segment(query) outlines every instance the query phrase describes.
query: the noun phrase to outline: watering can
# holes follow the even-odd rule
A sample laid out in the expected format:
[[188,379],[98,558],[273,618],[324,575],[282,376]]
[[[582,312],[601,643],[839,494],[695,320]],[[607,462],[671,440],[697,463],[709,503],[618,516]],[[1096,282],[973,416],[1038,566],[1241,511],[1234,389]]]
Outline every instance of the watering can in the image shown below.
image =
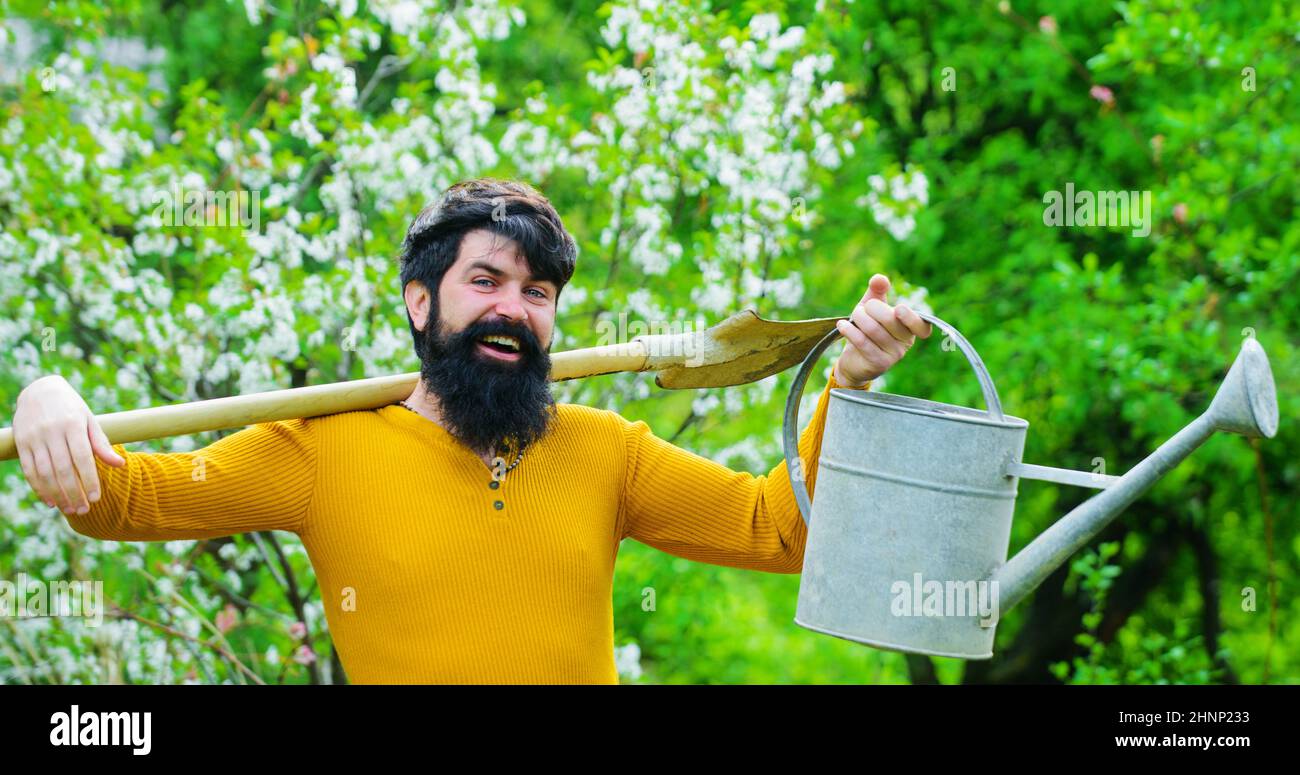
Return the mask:
[[[948,335],[970,362],[982,389],[985,411],[884,392],[832,389],[817,470],[815,504],[810,502],[798,456],[798,407],[808,375],[825,349],[841,334],[832,330],[809,352],[791,388],[784,417],[784,449],[793,492],[808,530],[795,623],[805,628],[878,648],[911,653],[969,659],[991,659],[997,620],[1096,535],[1155,482],[1218,430],[1254,437],[1273,438],[1279,422],[1275,386],[1267,355],[1254,337],[1247,338],[1207,410],[1122,476],[1022,463],[1028,421],[1004,413],[992,379],[974,348],[954,327],[927,313],[916,313]],[[1022,477],[1102,490],[1066,514],[1008,561],[1007,556],[1018,482]]]

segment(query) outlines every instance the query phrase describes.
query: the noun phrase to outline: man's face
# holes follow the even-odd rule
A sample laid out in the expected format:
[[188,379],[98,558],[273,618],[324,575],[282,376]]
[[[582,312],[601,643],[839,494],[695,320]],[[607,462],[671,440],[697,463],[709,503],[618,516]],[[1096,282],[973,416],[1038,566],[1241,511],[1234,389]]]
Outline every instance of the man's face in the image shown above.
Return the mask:
[[554,402],[549,389],[550,360],[549,355],[558,290],[553,283],[532,277],[527,263],[514,242],[480,229],[464,235],[456,262],[446,271],[439,288],[436,310],[419,282],[407,284],[406,300],[416,326],[426,331],[421,349],[422,377],[430,393],[436,397],[444,424],[452,434],[477,453],[504,455],[540,438],[548,426]]
[[[500,320],[509,324],[527,326],[543,350],[549,351],[553,330],[558,290],[553,283],[532,277],[527,263],[516,243],[485,230],[475,230],[464,235],[456,261],[444,276],[439,291],[439,306],[441,325],[447,333],[457,333],[478,321]],[[509,346],[480,343],[478,349],[484,356],[509,363],[521,361],[517,341],[513,352]]]

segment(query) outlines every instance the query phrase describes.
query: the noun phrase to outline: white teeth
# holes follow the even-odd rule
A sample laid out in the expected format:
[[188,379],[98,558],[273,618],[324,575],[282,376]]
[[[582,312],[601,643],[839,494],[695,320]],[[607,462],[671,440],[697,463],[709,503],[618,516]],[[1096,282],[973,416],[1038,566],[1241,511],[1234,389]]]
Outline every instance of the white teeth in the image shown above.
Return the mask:
[[492,335],[483,337],[481,341],[499,344],[506,346],[517,352],[520,348],[518,340],[512,337]]

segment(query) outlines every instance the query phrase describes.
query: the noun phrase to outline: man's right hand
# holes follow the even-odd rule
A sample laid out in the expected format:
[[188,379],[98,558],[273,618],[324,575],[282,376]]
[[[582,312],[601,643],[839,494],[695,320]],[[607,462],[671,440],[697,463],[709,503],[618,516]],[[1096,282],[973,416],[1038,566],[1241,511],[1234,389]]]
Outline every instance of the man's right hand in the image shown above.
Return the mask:
[[13,422],[13,435],[24,475],[35,492],[50,506],[57,506],[66,514],[85,514],[89,509],[89,503],[98,501],[101,494],[94,457],[114,466],[125,466],[126,462],[112,447],[87,404],[65,379],[57,375],[50,375],[32,382],[18,395]]

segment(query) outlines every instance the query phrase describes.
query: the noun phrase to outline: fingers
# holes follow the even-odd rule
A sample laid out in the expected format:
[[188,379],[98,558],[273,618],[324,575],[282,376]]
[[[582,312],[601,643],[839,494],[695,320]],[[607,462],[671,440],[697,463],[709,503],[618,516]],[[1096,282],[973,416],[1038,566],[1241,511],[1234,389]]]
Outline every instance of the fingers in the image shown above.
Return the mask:
[[50,458],[53,464],[55,478],[64,497],[63,504],[63,510],[67,513],[77,512],[83,505],[87,505],[72,459],[68,440],[65,436],[62,443],[56,443],[49,448]]
[[862,331],[847,320],[838,320],[836,324],[837,329],[845,339],[849,341],[851,345],[863,352],[867,352],[874,346]]
[[885,329],[896,341],[901,342],[905,347],[910,347],[914,340],[914,335],[904,323],[898,319],[893,308],[883,301],[872,299],[863,306],[868,315],[882,325]]
[[91,502],[97,501],[101,494],[96,455],[115,466],[125,465],[126,461],[113,449],[86,404],[63,378],[53,375],[35,380],[19,394],[13,424],[15,444],[26,476],[34,491],[47,505],[60,508],[65,514],[88,513]]
[[24,476],[37,494],[49,507],[53,505],[47,497],[43,494],[40,482],[40,477],[36,469],[34,459],[34,455],[24,446],[18,446],[21,468]]
[[905,305],[899,304],[894,309],[896,316],[907,328],[914,335],[923,338],[928,338],[932,333],[932,325],[918,316],[917,313]]
[[48,449],[44,445],[32,451],[33,460],[37,472],[39,485],[37,489],[38,493],[49,506],[59,508],[67,512],[68,501],[67,496],[63,492],[57,477],[55,467]]
[[126,465],[126,461],[113,448],[111,444],[99,423],[93,417],[89,420],[91,445],[96,455],[107,464],[119,467]]
[[[66,513],[83,513],[89,509],[89,504],[99,500],[101,492],[89,432],[83,435],[71,429],[66,436],[54,436],[47,445],[35,446],[24,444],[18,445],[20,461],[24,475],[38,496],[49,506],[58,508]],[[109,447],[110,453],[120,461],[120,457]]]
[[[861,331],[880,352],[890,356],[891,360],[898,360],[906,350],[906,346],[895,338],[883,325],[865,311],[862,305],[855,308],[850,318],[854,327]],[[869,350],[863,354],[870,356]]]
[[74,468],[86,500],[81,506],[88,508],[89,504],[99,499],[98,477],[90,441],[88,424],[80,433],[73,431],[68,434],[69,448]]
[[876,364],[885,363],[889,357],[882,353],[872,340],[848,320],[838,320],[835,327],[846,340],[846,346],[836,362],[834,377],[841,385],[856,387],[869,380],[869,375],[879,373],[882,368]]
[[927,339],[932,333],[932,327],[930,323],[922,319],[906,305],[900,304],[891,308],[885,301],[892,286],[887,276],[877,273],[871,277],[868,290],[858,303],[897,340],[911,346],[916,335]]
[[928,338],[932,333],[932,324],[904,304],[891,306],[885,301],[891,286],[886,275],[877,273],[871,277],[868,289],[847,320],[841,320],[836,323],[837,330],[848,342],[836,365],[836,379],[845,384],[844,380],[868,381],[886,372],[905,355],[914,343],[917,336]]

